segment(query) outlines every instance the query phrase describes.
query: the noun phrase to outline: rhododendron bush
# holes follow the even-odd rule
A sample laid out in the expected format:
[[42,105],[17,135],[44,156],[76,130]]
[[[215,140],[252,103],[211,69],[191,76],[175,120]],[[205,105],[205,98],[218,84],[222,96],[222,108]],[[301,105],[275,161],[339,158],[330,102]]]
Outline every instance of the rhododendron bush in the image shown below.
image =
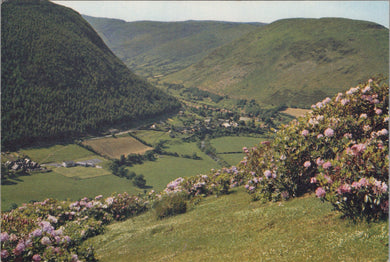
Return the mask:
[[111,196],[105,199],[98,195],[95,199],[84,198],[79,201],[72,202],[66,201],[59,201],[52,199],[48,199],[44,201],[30,204],[25,204],[17,209],[7,212],[2,213],[1,220],[1,261],[95,261],[92,247],[83,246],[83,241],[104,231],[104,225],[109,223],[114,220],[121,220],[144,211],[147,207],[147,202],[141,198],[124,193]]
[[328,98],[312,106],[312,111],[305,116],[293,121],[288,125],[282,126],[272,142],[263,142],[257,147],[250,149],[244,148],[246,156],[240,167],[249,178],[246,187],[254,200],[275,201],[301,195],[312,190],[322,199],[331,202],[335,208],[350,217],[378,218],[387,215],[388,211],[388,103],[388,85],[385,79],[371,79],[366,83],[352,88],[344,94],[340,93],[332,99]]

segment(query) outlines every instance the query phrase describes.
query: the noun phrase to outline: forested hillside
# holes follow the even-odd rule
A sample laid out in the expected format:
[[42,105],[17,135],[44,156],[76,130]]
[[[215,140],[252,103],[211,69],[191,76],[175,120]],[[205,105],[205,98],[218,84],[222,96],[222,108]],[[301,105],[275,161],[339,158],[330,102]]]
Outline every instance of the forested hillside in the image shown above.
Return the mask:
[[200,60],[216,48],[222,45],[230,42],[256,29],[265,24],[259,23],[242,23],[207,21],[164,22],[147,21],[127,22],[116,19],[98,18],[87,16],[82,16],[89,22],[115,54],[132,70],[141,75],[147,77],[152,77],[166,74],[178,71]]
[[255,99],[261,103],[266,104],[308,107],[317,101],[346,90],[373,75],[383,74],[388,76],[389,60],[389,30],[382,26],[371,22],[334,18],[324,18],[322,19],[291,19],[281,20],[257,29],[252,33],[219,48],[201,61],[181,71],[165,77],[161,81],[183,84],[188,87],[195,86],[199,88],[223,95],[227,95],[238,98]]
[[40,140],[61,139],[89,133],[95,133],[124,122],[130,123],[137,119],[150,117],[177,109],[180,105],[176,100],[155,88],[129,70],[109,49],[92,28],[79,14],[72,10],[46,1],[30,1],[14,0],[2,3],[1,21],[2,103],[2,146],[6,148],[34,143]]

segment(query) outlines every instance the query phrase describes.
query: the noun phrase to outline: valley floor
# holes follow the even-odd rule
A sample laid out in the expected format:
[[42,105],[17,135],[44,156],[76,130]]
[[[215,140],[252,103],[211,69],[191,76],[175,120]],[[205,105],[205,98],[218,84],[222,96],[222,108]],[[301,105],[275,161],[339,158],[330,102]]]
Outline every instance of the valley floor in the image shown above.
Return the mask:
[[162,220],[156,220],[153,210],[142,215],[126,221],[110,225],[104,234],[88,240],[88,244],[93,244],[99,261],[259,261],[387,261],[388,255],[388,225],[387,221],[369,224],[364,222],[354,223],[341,219],[339,214],[333,211],[329,203],[323,203],[313,195],[311,195],[285,202],[263,204],[259,202],[251,202],[249,195],[245,193],[243,188],[238,188],[229,195],[218,197],[212,196],[202,200],[199,204],[190,206],[188,213]]

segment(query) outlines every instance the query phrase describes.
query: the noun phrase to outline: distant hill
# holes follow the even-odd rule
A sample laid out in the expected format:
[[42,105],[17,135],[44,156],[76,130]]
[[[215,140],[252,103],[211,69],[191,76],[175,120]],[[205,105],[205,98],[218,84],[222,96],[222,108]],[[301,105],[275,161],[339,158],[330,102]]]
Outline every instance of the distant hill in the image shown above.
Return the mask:
[[83,15],[83,17],[88,21],[114,53],[132,70],[141,75],[147,77],[151,77],[176,72],[194,63],[199,61],[216,48],[222,45],[230,42],[264,25],[261,23],[243,23],[204,21],[166,22],[138,21],[140,22],[126,22],[122,20],[102,18],[97,18]]
[[291,19],[281,20],[257,29],[257,30],[219,48],[197,63],[181,71],[165,77],[161,81],[182,83],[186,86],[193,86],[216,93],[239,98],[255,99],[260,102],[266,104],[306,107],[328,96],[332,96],[339,91],[343,91],[374,75],[382,73],[388,76],[389,64],[389,30],[382,26],[371,22],[334,18],[324,18],[322,19]]
[[47,1],[29,0],[15,0],[2,3],[1,22],[1,48],[2,76],[1,80],[2,94],[1,107],[2,127],[2,146],[6,148],[35,143],[39,140],[61,139],[101,131],[113,125],[145,118],[172,111],[180,106],[177,101],[149,84],[133,73],[115,56],[81,15],[70,9]]

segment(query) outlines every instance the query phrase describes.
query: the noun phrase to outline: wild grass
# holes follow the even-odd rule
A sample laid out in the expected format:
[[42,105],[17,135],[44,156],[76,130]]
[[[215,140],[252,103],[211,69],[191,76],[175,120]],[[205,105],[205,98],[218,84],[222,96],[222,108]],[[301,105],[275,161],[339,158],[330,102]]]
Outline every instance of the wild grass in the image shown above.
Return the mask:
[[323,203],[314,196],[310,195],[285,202],[261,204],[260,202],[251,202],[249,196],[240,187],[236,192],[217,198],[213,196],[201,201],[198,205],[190,207],[187,213],[161,220],[157,220],[152,211],[127,221],[110,225],[106,233],[87,241],[93,244],[99,261],[177,261],[387,261],[388,255],[388,225],[387,221],[369,224],[362,222],[354,223],[341,219],[339,214],[333,211],[328,203]]

